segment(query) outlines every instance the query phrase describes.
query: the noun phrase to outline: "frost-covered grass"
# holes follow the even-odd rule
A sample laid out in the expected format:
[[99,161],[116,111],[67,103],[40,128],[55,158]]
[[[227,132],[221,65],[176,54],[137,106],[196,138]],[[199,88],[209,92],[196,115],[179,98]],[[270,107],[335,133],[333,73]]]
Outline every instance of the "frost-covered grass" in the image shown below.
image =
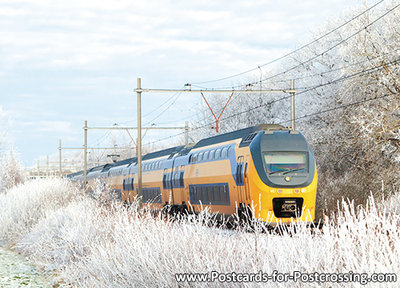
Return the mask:
[[44,280],[38,272],[35,267],[30,264],[25,258],[20,255],[4,249],[0,247],[0,287],[24,287],[39,288],[50,287]]
[[[152,216],[147,212],[138,212],[134,207],[127,209],[116,203],[105,204],[85,196],[67,182],[62,180],[29,182],[0,195],[0,207],[6,207],[0,211],[0,240],[11,245],[37,263],[49,274],[56,274],[54,282],[79,287],[202,287],[216,286],[232,287],[235,283],[176,283],[174,274],[185,272],[199,273],[215,271],[221,272],[254,273],[261,271],[269,274],[276,270],[281,273],[304,272],[323,272],[396,273],[400,275],[400,236],[399,195],[382,204],[377,204],[371,197],[366,208],[357,209],[350,203],[343,202],[337,217],[327,220],[322,230],[312,232],[301,225],[296,225],[296,232],[280,235],[272,233],[248,232],[244,229],[234,231],[203,225],[211,220],[209,214],[172,221]],[[362,285],[347,283],[290,283],[269,283],[271,287],[358,287]],[[397,287],[398,283],[384,283],[380,287]],[[250,287],[264,285],[254,282],[241,284]],[[377,287],[376,282],[365,287]]]

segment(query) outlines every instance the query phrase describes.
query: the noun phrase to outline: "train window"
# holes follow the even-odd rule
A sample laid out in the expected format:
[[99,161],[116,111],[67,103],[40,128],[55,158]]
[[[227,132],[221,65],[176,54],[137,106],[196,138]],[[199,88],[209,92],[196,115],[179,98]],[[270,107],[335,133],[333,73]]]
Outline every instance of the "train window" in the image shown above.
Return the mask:
[[167,181],[166,180],[167,174],[164,174],[163,177],[163,189],[167,189]]
[[201,189],[201,197],[202,195],[201,199],[203,204],[208,204],[209,200],[208,197],[208,193],[207,188],[206,186],[202,186]]
[[179,186],[179,177],[180,175],[179,174],[181,173],[177,172],[175,173],[174,186],[178,188]]
[[209,159],[212,160],[214,159],[215,155],[215,150],[211,150],[209,154]]
[[203,159],[203,152],[200,152],[198,156],[198,162],[201,162]]
[[192,153],[189,157],[188,162],[189,164],[192,163],[193,158],[193,154]]
[[184,172],[180,172],[180,180],[179,181],[181,182],[179,183],[181,188],[184,188]]
[[214,204],[214,198],[216,198],[212,196],[214,196],[213,190],[213,186],[207,186],[208,195],[208,199],[210,204]]
[[222,204],[223,202],[224,204],[226,199],[224,191],[224,186],[222,185],[218,187],[219,193],[221,200]]
[[226,157],[227,159],[228,152],[227,154],[228,150],[228,147],[224,147],[222,150],[221,154],[221,158],[225,159]]
[[214,202],[217,206],[218,205],[222,204],[222,201],[221,196],[218,190],[218,186],[213,186]]
[[221,150],[222,149],[218,148],[215,153],[215,159],[220,159],[221,155]]
[[208,160],[209,156],[209,151],[205,151],[203,156],[203,160],[206,161]]
[[192,159],[192,163],[196,163],[197,161],[197,153],[195,154],[193,154]]
[[190,185],[189,190],[190,201],[193,205],[194,200],[193,187],[191,186]]
[[195,190],[194,195],[195,193],[195,199],[198,205],[199,203],[199,202],[201,199],[201,191],[200,187],[195,187],[194,192]]

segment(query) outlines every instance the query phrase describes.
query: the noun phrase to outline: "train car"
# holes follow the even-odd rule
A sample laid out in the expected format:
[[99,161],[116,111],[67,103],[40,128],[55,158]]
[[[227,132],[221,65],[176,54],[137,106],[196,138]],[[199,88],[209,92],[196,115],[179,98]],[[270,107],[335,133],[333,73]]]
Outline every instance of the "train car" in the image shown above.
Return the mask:
[[[314,221],[318,177],[314,155],[305,138],[300,132],[272,124],[263,124],[203,139],[192,145],[175,147],[152,153],[143,156],[142,195],[138,195],[137,173],[137,161],[125,166],[114,164],[122,169],[121,173],[111,181],[111,189],[121,189],[121,200],[128,203],[132,201],[135,196],[139,196],[144,204],[155,210],[160,210],[167,207],[172,211],[186,211],[190,213],[197,213],[206,207],[222,217],[230,217],[236,214],[241,218],[251,217],[270,224],[289,223],[294,220],[310,223]],[[100,170],[94,168],[93,173]]]

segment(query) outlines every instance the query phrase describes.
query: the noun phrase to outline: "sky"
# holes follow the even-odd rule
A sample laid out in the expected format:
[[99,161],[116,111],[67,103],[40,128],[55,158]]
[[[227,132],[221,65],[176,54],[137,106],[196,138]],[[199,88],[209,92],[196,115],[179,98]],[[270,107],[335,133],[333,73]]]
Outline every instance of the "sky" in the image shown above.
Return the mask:
[[[249,70],[292,51],[313,38],[313,34],[324,25],[328,19],[340,16],[345,11],[363,4],[358,0],[318,0],[290,1],[250,0],[244,1],[220,0],[200,0],[196,1],[170,0],[83,0],[54,1],[48,0],[0,0],[0,143],[2,150],[12,146],[19,152],[22,163],[26,166],[36,165],[38,159],[48,155],[58,155],[59,138],[63,147],[82,147],[84,120],[90,127],[109,126],[136,126],[136,95],[134,91],[139,76],[142,80],[142,88],[183,88],[185,83],[195,83],[221,78]],[[192,121],[202,105],[201,95],[194,94],[154,93],[144,93],[142,97],[143,124],[159,126],[183,126],[186,121]],[[106,145],[105,141],[117,132],[89,130],[89,147]],[[259,71],[254,72],[222,82],[209,82],[207,88],[217,88],[258,77]],[[177,132],[170,130],[146,133],[143,142],[153,141]]]

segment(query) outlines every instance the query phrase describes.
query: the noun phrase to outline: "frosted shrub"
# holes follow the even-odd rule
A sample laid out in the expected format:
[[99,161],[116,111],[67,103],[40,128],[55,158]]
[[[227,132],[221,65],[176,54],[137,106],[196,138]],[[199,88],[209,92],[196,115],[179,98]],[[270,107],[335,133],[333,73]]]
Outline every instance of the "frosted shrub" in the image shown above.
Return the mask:
[[[398,196],[378,204],[370,197],[365,207],[355,207],[353,202],[341,202],[337,214],[326,219],[322,230],[310,230],[304,224],[296,223],[281,233],[269,232],[261,225],[253,222],[251,226],[228,230],[216,226],[213,215],[205,211],[198,217],[191,215],[173,219],[161,215],[153,216],[150,210],[139,210],[135,202],[128,208],[116,202],[103,203],[90,197],[79,196],[80,192],[64,180],[29,182],[0,197],[1,207],[11,207],[1,213],[1,238],[8,243],[16,243],[16,248],[42,267],[50,275],[56,275],[53,284],[69,287],[176,287],[231,287],[236,283],[208,282],[176,282],[175,273],[205,273],[216,271],[221,273],[240,272],[256,273],[260,271],[270,274],[275,270],[281,273],[306,272],[344,273],[349,271],[363,273],[400,273],[400,234],[399,229],[400,217],[393,203],[398,203]],[[361,287],[355,283],[293,283],[268,283],[271,287]],[[263,283],[242,283],[247,287],[262,287]],[[22,194],[28,195],[29,201],[23,199]],[[384,283],[379,287],[388,287],[389,283]]]
[[17,242],[34,228],[36,224],[51,211],[55,211],[73,201],[78,197],[79,192],[68,180],[54,179],[48,180],[35,180],[29,181],[22,185],[12,188],[5,194],[0,194],[0,240],[5,242],[11,245]]
[[26,177],[24,169],[21,164],[18,157],[13,149],[3,152],[0,156],[0,193],[5,192],[9,189],[25,181]]

